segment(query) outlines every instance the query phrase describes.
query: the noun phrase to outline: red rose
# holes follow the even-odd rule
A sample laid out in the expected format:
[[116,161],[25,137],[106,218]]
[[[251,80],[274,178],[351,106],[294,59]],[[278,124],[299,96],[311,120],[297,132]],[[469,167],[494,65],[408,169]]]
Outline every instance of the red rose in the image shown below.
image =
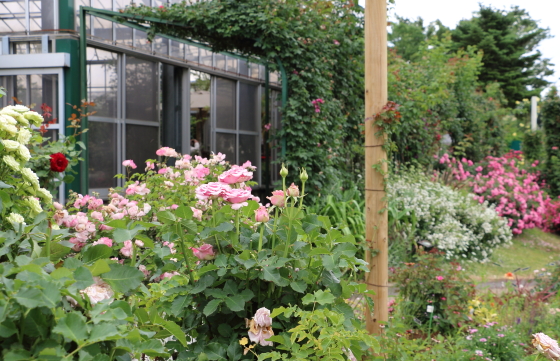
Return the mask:
[[54,172],[63,172],[66,168],[69,162],[68,161],[64,154],[60,153],[50,154],[50,169]]

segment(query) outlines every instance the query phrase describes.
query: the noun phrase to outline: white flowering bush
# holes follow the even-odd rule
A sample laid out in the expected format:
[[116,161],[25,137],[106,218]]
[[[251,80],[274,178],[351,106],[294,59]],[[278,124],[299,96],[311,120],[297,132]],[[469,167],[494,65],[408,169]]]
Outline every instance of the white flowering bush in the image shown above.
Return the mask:
[[506,221],[498,215],[494,209],[485,202],[481,205],[469,196],[442,184],[433,182],[426,177],[409,173],[401,173],[391,179],[387,187],[387,194],[391,207],[409,216],[413,216],[415,222],[408,223],[404,227],[409,237],[419,244],[432,245],[443,251],[448,259],[460,257],[460,258],[484,261],[489,257],[495,247],[511,243],[512,233]]
[[22,105],[6,106],[0,110],[0,214],[0,225],[2,229],[17,229],[32,220],[43,211],[39,200],[50,203],[52,199],[51,193],[40,186],[38,177],[32,169],[25,167],[31,158],[30,151],[27,147],[32,135],[32,126],[40,126],[44,118],[39,114]]

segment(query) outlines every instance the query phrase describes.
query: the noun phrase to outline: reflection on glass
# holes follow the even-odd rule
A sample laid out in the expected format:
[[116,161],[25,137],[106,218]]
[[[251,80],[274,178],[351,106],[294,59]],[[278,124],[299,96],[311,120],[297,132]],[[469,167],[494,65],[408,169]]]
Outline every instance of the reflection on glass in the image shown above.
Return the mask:
[[222,78],[216,78],[216,127],[219,128],[236,130],[236,82]]
[[253,78],[258,79],[259,77],[259,65],[255,63],[250,63],[250,76]]
[[87,48],[87,66],[88,96],[90,101],[97,103],[93,110],[97,111],[96,116],[109,117],[113,118],[117,117],[117,84],[118,80],[117,69],[117,54],[103,50],[92,48]]
[[14,43],[13,48],[13,53],[16,54],[26,54],[28,53],[28,49],[29,43],[27,42],[17,42],[19,43]]
[[279,82],[278,72],[270,72],[269,75],[269,82],[271,83],[278,84]]
[[[76,30],[78,33],[80,30],[80,25],[81,27],[80,20],[80,6],[84,6],[90,7],[91,5],[91,0],[74,0],[75,4],[75,8],[76,18],[75,22]],[[91,18],[88,14],[88,16],[86,16],[86,32],[87,34],[91,34]]]
[[191,70],[190,73],[190,110],[191,154],[206,157],[210,156],[210,127],[211,77],[209,74]]
[[156,63],[136,58],[131,56],[126,56],[126,118],[131,119],[157,122],[159,119],[157,112],[157,95],[158,83]]
[[156,7],[158,7],[162,5],[166,5],[167,4],[167,0],[153,0],[153,5],[151,6]]
[[152,45],[148,42],[147,35],[145,32],[135,29],[134,28],[135,36],[135,40],[134,47],[139,50],[145,51],[151,53]]
[[200,63],[207,66],[211,67],[212,65],[212,52],[209,50],[204,49],[200,49]]
[[113,23],[110,21],[93,16],[93,36],[102,39],[110,41],[114,40],[113,39]]
[[0,106],[19,103],[28,106],[33,110],[39,113],[43,113],[41,106],[44,104],[52,109],[49,110],[50,116],[45,116],[45,122],[58,119],[58,75],[54,74],[46,74],[42,75],[36,74],[31,75],[21,75],[0,77],[0,85],[6,88],[8,94],[10,94],[18,101],[12,101],[11,97],[4,97],[4,102],[0,102]]
[[236,154],[237,150],[236,143],[236,134],[232,134],[222,133],[216,132],[215,136],[216,142],[216,153],[220,152],[226,155],[226,161],[228,161],[232,164],[237,164]]
[[228,57],[227,58],[227,71],[230,72],[237,73],[238,69],[238,62],[236,58]]
[[[43,29],[54,29],[54,16],[53,11],[52,0],[29,0],[29,11],[30,31],[39,31]],[[47,20],[45,25],[42,21],[43,17]],[[50,27],[44,26],[48,24],[50,19]],[[44,14],[41,13],[44,11]]]
[[214,56],[215,62],[214,66],[219,69],[221,70],[225,70],[226,61],[225,60],[225,55],[217,53],[216,52]]
[[178,59],[184,59],[184,44],[180,42],[171,40],[170,42],[171,46],[171,56]]
[[91,6],[94,8],[106,10],[113,10],[113,0],[92,0]]
[[258,114],[258,86],[239,82],[239,126],[240,130],[251,131],[259,131],[259,124],[257,124]]
[[147,159],[155,159],[155,153],[159,147],[159,128],[157,127],[136,125],[126,124],[126,147],[125,159],[130,159],[134,160],[135,164],[139,165],[137,169],[132,172],[136,173],[143,172],[145,167],[141,167]]
[[194,46],[185,44],[185,57],[187,61],[199,62],[199,48],[198,48]]
[[258,153],[259,141],[259,136],[255,135],[249,135],[239,134],[239,142],[240,146],[239,151],[239,164],[242,164],[248,160],[249,160],[254,167],[259,165]]
[[115,7],[116,11],[123,9],[125,9],[126,6],[133,4],[133,3],[138,5],[141,4],[149,6],[151,6],[150,4],[150,0],[115,0]]
[[117,139],[116,124],[112,123],[90,121],[88,125],[88,155],[89,161],[88,166],[89,184],[90,188],[101,188],[106,189],[117,185],[114,175],[120,173],[120,171],[117,166]]
[[243,60],[239,60],[239,74],[248,76],[249,72],[249,68],[247,62]]
[[155,37],[153,42],[154,46],[154,50],[158,55],[167,56],[168,56],[168,45],[169,39],[157,36],[158,37]]
[[115,24],[116,32],[116,40],[117,44],[132,47],[132,31],[133,29],[129,27],[119,24]]
[[26,31],[25,18],[25,0],[17,0],[15,1],[0,1],[0,33],[20,33]]
[[29,45],[29,53],[31,54],[42,53],[42,44],[39,42],[30,42]]
[[28,97],[28,76],[24,75],[17,75],[15,78],[15,84],[13,85],[16,89],[12,89],[12,93],[18,101],[25,104],[29,104],[30,101]]

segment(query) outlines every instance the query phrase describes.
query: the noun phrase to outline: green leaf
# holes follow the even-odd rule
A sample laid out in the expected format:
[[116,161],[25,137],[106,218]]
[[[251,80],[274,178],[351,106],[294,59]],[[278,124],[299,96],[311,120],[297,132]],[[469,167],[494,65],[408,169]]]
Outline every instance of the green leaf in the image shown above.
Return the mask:
[[65,337],[74,341],[79,345],[83,344],[83,341],[87,339],[88,335],[86,323],[84,317],[79,313],[75,311],[67,314],[58,321],[57,325],[53,328],[52,332],[63,335]]
[[112,253],[112,248],[107,246],[108,245],[100,244],[88,248],[84,253],[83,251],[82,259],[84,263],[93,263],[98,260],[103,259],[109,259]]
[[18,293],[14,297],[18,303],[28,308],[33,308],[42,306],[50,308],[54,308],[61,300],[61,296],[57,286],[53,283],[52,286],[48,284],[50,286],[43,289],[31,288],[24,288],[20,289]]
[[203,310],[204,315],[209,316],[214,313],[217,310],[218,306],[224,301],[221,299],[213,299],[207,304]]
[[236,312],[244,310],[245,302],[244,297],[240,295],[236,295],[234,296],[229,296],[225,298],[225,301],[226,305],[231,311]]
[[299,293],[304,293],[307,288],[307,284],[304,281],[300,280],[298,281],[294,281],[290,283],[290,287],[295,291]]
[[325,254],[331,254],[331,251],[328,249],[324,247],[319,247],[311,250],[308,254],[308,256],[320,255]]
[[276,267],[272,266],[267,266],[269,267],[263,267],[262,277],[266,280],[269,281],[273,282],[277,285],[283,287],[287,286],[289,283],[289,281],[281,276],[279,271]]
[[170,333],[185,347],[188,345],[186,337],[184,332],[179,325],[171,321],[168,321],[160,325]]
[[221,344],[216,342],[208,344],[204,349],[204,352],[207,356],[209,360],[227,360],[226,357],[226,351],[225,347]]
[[141,282],[144,278],[144,274],[136,268],[126,265],[114,264],[110,264],[111,271],[105,273],[101,276],[103,280],[109,284],[114,291],[122,293],[125,293],[139,286]]
[[171,308],[171,313],[176,316],[178,316],[188,308],[192,301],[191,297],[187,295],[177,297],[172,303]]
[[[59,260],[63,258],[72,251],[72,249],[55,242],[51,242],[50,251],[50,260],[54,263],[58,262]],[[46,257],[47,255],[47,251],[46,247],[43,247],[40,254],[41,257]]]
[[198,270],[198,274],[201,275],[207,272],[212,271],[218,269],[218,267],[214,264],[210,263],[212,264],[208,264],[202,267]]
[[98,259],[94,264],[90,266],[86,266],[90,271],[93,276],[99,276],[99,275],[110,271],[111,269],[108,264],[106,260],[102,259]]
[[13,186],[5,183],[2,181],[0,181],[0,189],[11,188],[13,188]]
[[78,268],[74,271],[74,278],[76,281],[75,286],[78,290],[82,290],[93,284],[94,284],[94,282],[92,274],[89,269],[83,266]]
[[335,298],[330,292],[330,291],[325,292],[321,290],[315,292],[315,301],[322,305],[329,304],[334,302]]
[[131,230],[127,229],[115,229],[113,233],[113,237],[116,243],[122,243],[127,240],[133,240],[138,232],[145,228],[142,226],[138,226]]
[[112,337],[119,335],[120,333],[114,324],[105,322],[102,322],[93,326],[89,337],[88,342],[97,342],[106,340],[115,339]]
[[192,219],[193,215],[193,212],[190,207],[184,206],[180,206],[175,210],[175,214],[176,216],[185,220],[189,220]]
[[108,226],[114,228],[123,229],[127,229],[127,221],[122,219],[118,220],[112,220],[109,222],[105,224]]
[[16,326],[12,320],[8,319],[1,323],[0,324],[0,337],[5,338],[7,338],[16,333],[18,330]]
[[215,279],[212,275],[207,274],[203,276],[195,283],[195,285],[191,291],[192,295],[193,294],[199,293],[203,291],[214,283]]
[[315,296],[312,294],[306,294],[301,300],[303,305],[306,305],[315,302]]
[[3,361],[27,361],[32,359],[31,355],[28,351],[19,349],[18,349],[7,352],[3,357]]
[[227,352],[228,360],[232,361],[236,361],[241,359],[242,355],[242,347],[236,342],[232,342],[228,347]]
[[173,224],[176,222],[176,218],[174,214],[169,211],[161,211],[157,213],[157,218],[161,223],[171,225],[169,224]]
[[222,223],[216,227],[212,228],[212,230],[220,233],[232,231],[234,227],[232,223],[228,222],[223,222],[225,223]]

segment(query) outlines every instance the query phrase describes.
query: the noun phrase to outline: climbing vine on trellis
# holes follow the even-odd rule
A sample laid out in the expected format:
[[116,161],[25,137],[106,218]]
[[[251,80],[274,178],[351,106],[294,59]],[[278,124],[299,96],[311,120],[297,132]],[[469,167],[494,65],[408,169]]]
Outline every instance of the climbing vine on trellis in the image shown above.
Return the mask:
[[[346,187],[358,180],[363,168],[363,140],[360,125],[363,121],[363,23],[362,8],[352,1],[243,0],[214,0],[188,5],[184,2],[155,8],[144,6],[131,6],[126,8],[125,13],[134,14],[136,22],[150,26],[148,34],[151,39],[158,33],[185,39],[194,39],[208,44],[216,51],[234,51],[248,56],[257,57],[269,63],[272,70],[278,69],[277,61],[281,61],[288,74],[289,96],[282,118],[282,129],[277,132],[276,137],[285,139],[287,152],[284,161],[290,169],[290,175],[295,179],[297,167],[305,167],[310,175],[309,182],[315,192],[324,192],[334,185]],[[151,21],[147,18],[166,20],[167,24]],[[317,108],[317,99],[324,100]]]

